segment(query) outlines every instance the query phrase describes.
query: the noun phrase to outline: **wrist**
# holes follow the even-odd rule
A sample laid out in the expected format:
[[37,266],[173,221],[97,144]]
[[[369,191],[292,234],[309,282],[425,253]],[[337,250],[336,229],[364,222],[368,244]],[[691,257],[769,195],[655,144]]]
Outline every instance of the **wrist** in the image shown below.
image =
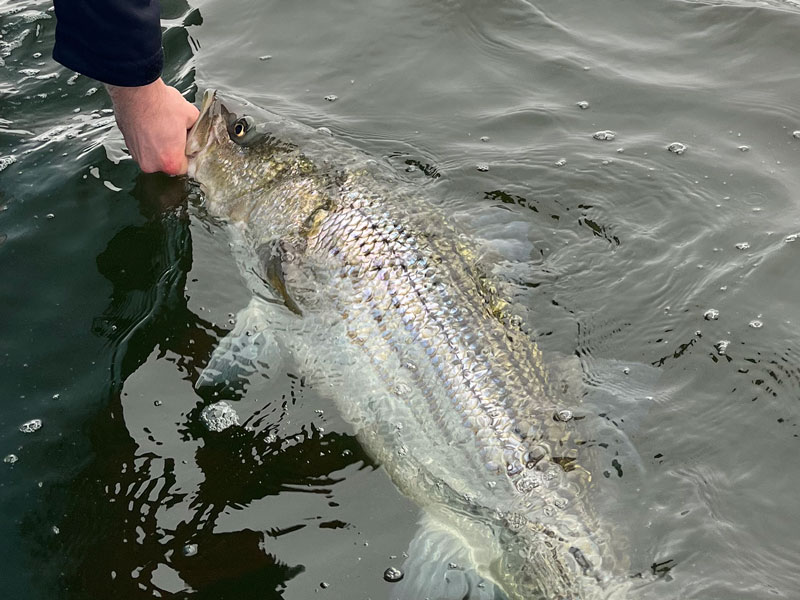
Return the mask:
[[166,85],[160,77],[151,83],[141,86],[128,87],[105,84],[106,89],[115,107],[134,104],[143,105],[147,105],[149,101],[160,97],[162,92]]

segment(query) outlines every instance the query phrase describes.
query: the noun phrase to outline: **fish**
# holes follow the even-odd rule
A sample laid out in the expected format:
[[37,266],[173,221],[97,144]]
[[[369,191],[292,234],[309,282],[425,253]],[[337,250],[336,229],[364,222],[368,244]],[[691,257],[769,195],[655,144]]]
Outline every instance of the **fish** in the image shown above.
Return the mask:
[[580,456],[581,440],[569,368],[559,372],[550,364],[493,281],[481,245],[453,223],[428,189],[323,128],[317,129],[260,109],[257,117],[234,113],[210,90],[204,94],[199,118],[187,136],[188,175],[202,190],[204,212],[229,228],[238,264],[253,293],[253,302],[239,314],[230,340],[223,340],[209,377],[230,375],[230,368],[257,365],[262,354],[279,346],[305,364],[312,382],[330,396],[366,450],[384,468],[400,491],[419,505],[423,515],[393,597],[534,600],[589,600],[627,597],[628,577],[620,574],[607,529],[586,500],[593,475]]

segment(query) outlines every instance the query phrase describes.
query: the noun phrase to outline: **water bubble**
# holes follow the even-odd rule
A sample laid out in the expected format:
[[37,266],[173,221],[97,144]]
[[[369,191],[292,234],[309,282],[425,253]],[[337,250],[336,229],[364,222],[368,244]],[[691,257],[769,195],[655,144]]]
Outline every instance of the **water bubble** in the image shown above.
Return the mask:
[[12,164],[16,162],[16,157],[10,155],[6,156],[0,156],[0,173],[5,169]]
[[489,165],[485,163],[480,163],[476,165],[477,170],[483,172],[489,171]]
[[555,160],[554,166],[558,167],[562,167],[566,165],[568,163],[567,162],[565,158],[561,158],[556,161]]
[[38,52],[34,52],[36,53],[33,53],[32,57],[35,59],[41,58],[42,54],[43,53]]
[[602,130],[594,133],[592,137],[596,140],[603,141],[613,141],[616,136],[616,132],[609,130]]
[[539,478],[529,475],[525,475],[516,480],[515,486],[519,492],[524,494],[529,493],[539,486],[540,482]]
[[509,476],[515,475],[521,472],[524,467],[519,461],[514,461],[506,465],[506,471]]
[[543,448],[539,446],[535,446],[528,451],[525,456],[524,459],[526,463],[526,467],[530,469],[534,467],[540,460],[546,456],[546,452]]
[[686,145],[680,142],[674,142],[668,145],[667,150],[673,153],[678,155],[682,155],[688,148]]
[[28,421],[19,426],[19,431],[26,433],[32,433],[38,431],[42,426],[42,421],[39,419],[35,419]]
[[398,382],[394,387],[394,393],[399,396],[403,396],[408,395],[411,391],[411,387],[407,384],[403,382]]
[[730,344],[730,340],[721,340],[715,344],[714,343],[714,347],[717,351],[719,355],[725,355],[726,351]]
[[18,456],[12,453],[13,454],[9,454],[4,457],[3,462],[7,464],[14,464],[19,460]]
[[760,328],[763,326],[763,322],[759,320],[756,319],[749,322],[749,326],[752,328]]
[[555,506],[560,509],[565,509],[568,504],[568,500],[565,498],[557,498],[554,502]]
[[190,557],[195,556],[198,552],[198,545],[194,543],[190,543],[185,545],[182,549],[183,556]]
[[216,403],[206,406],[201,413],[200,418],[209,431],[220,432],[234,425],[239,425],[239,419],[235,410],[226,401],[221,401]]
[[573,414],[571,410],[567,409],[561,409],[556,414],[557,420],[564,422],[567,422],[573,419]]
[[747,242],[742,242],[735,244],[736,249],[741,250],[746,250],[750,248],[750,244]]
[[333,94],[331,94],[324,97],[324,98],[326,101],[333,102],[337,100],[338,98],[339,97]]
[[719,317],[719,312],[717,309],[711,308],[705,311],[703,316],[705,320],[717,320]]
[[402,571],[394,567],[389,567],[384,571],[383,577],[385,581],[394,583],[402,580],[404,575]]
[[576,107],[577,105],[581,110],[585,110],[589,108],[590,106],[589,102],[584,100],[576,103]]

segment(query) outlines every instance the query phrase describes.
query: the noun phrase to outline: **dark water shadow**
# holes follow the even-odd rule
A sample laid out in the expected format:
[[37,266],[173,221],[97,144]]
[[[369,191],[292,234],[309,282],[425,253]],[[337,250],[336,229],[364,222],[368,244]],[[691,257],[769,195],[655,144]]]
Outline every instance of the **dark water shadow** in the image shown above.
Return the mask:
[[[139,175],[132,193],[145,221],[120,229],[97,258],[98,271],[114,285],[106,309],[93,320],[92,333],[106,339],[109,363],[107,386],[96,413],[84,422],[82,434],[88,441],[88,458],[60,480],[42,489],[46,499],[22,519],[30,533],[26,550],[36,562],[59,565],[46,571],[40,583],[51,597],[82,598],[196,597],[201,598],[278,598],[288,581],[304,570],[302,565],[287,565],[268,549],[267,540],[288,533],[265,522],[260,530],[214,531],[218,518],[227,507],[243,507],[258,499],[300,489],[326,495],[338,479],[330,474],[366,460],[355,439],[343,433],[323,433],[309,425],[281,439],[266,435],[271,425],[211,434],[195,423],[190,410],[178,432],[186,444],[182,461],[166,453],[144,451],[130,422],[124,384],[133,373],[148,371],[150,389],[159,390],[162,384],[149,368],[148,359],[168,357],[181,379],[193,382],[224,331],[188,309],[185,288],[192,262],[192,248],[184,182],[159,175]],[[187,488],[178,473],[188,461],[203,476]],[[54,521],[58,522],[58,536],[40,535],[42,521]],[[181,504],[181,517],[170,523],[162,515]],[[203,550],[193,556],[195,544]],[[205,403],[198,395],[197,407]]]

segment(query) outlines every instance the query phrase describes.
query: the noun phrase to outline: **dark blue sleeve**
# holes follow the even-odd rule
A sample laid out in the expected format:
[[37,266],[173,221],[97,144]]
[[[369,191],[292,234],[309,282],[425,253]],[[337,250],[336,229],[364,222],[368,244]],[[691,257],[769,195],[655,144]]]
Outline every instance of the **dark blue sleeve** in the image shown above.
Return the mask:
[[152,82],[160,76],[163,65],[163,53],[161,43],[160,10],[159,0],[54,0],[57,22],[53,58],[65,66],[98,81],[119,86],[141,86]]

